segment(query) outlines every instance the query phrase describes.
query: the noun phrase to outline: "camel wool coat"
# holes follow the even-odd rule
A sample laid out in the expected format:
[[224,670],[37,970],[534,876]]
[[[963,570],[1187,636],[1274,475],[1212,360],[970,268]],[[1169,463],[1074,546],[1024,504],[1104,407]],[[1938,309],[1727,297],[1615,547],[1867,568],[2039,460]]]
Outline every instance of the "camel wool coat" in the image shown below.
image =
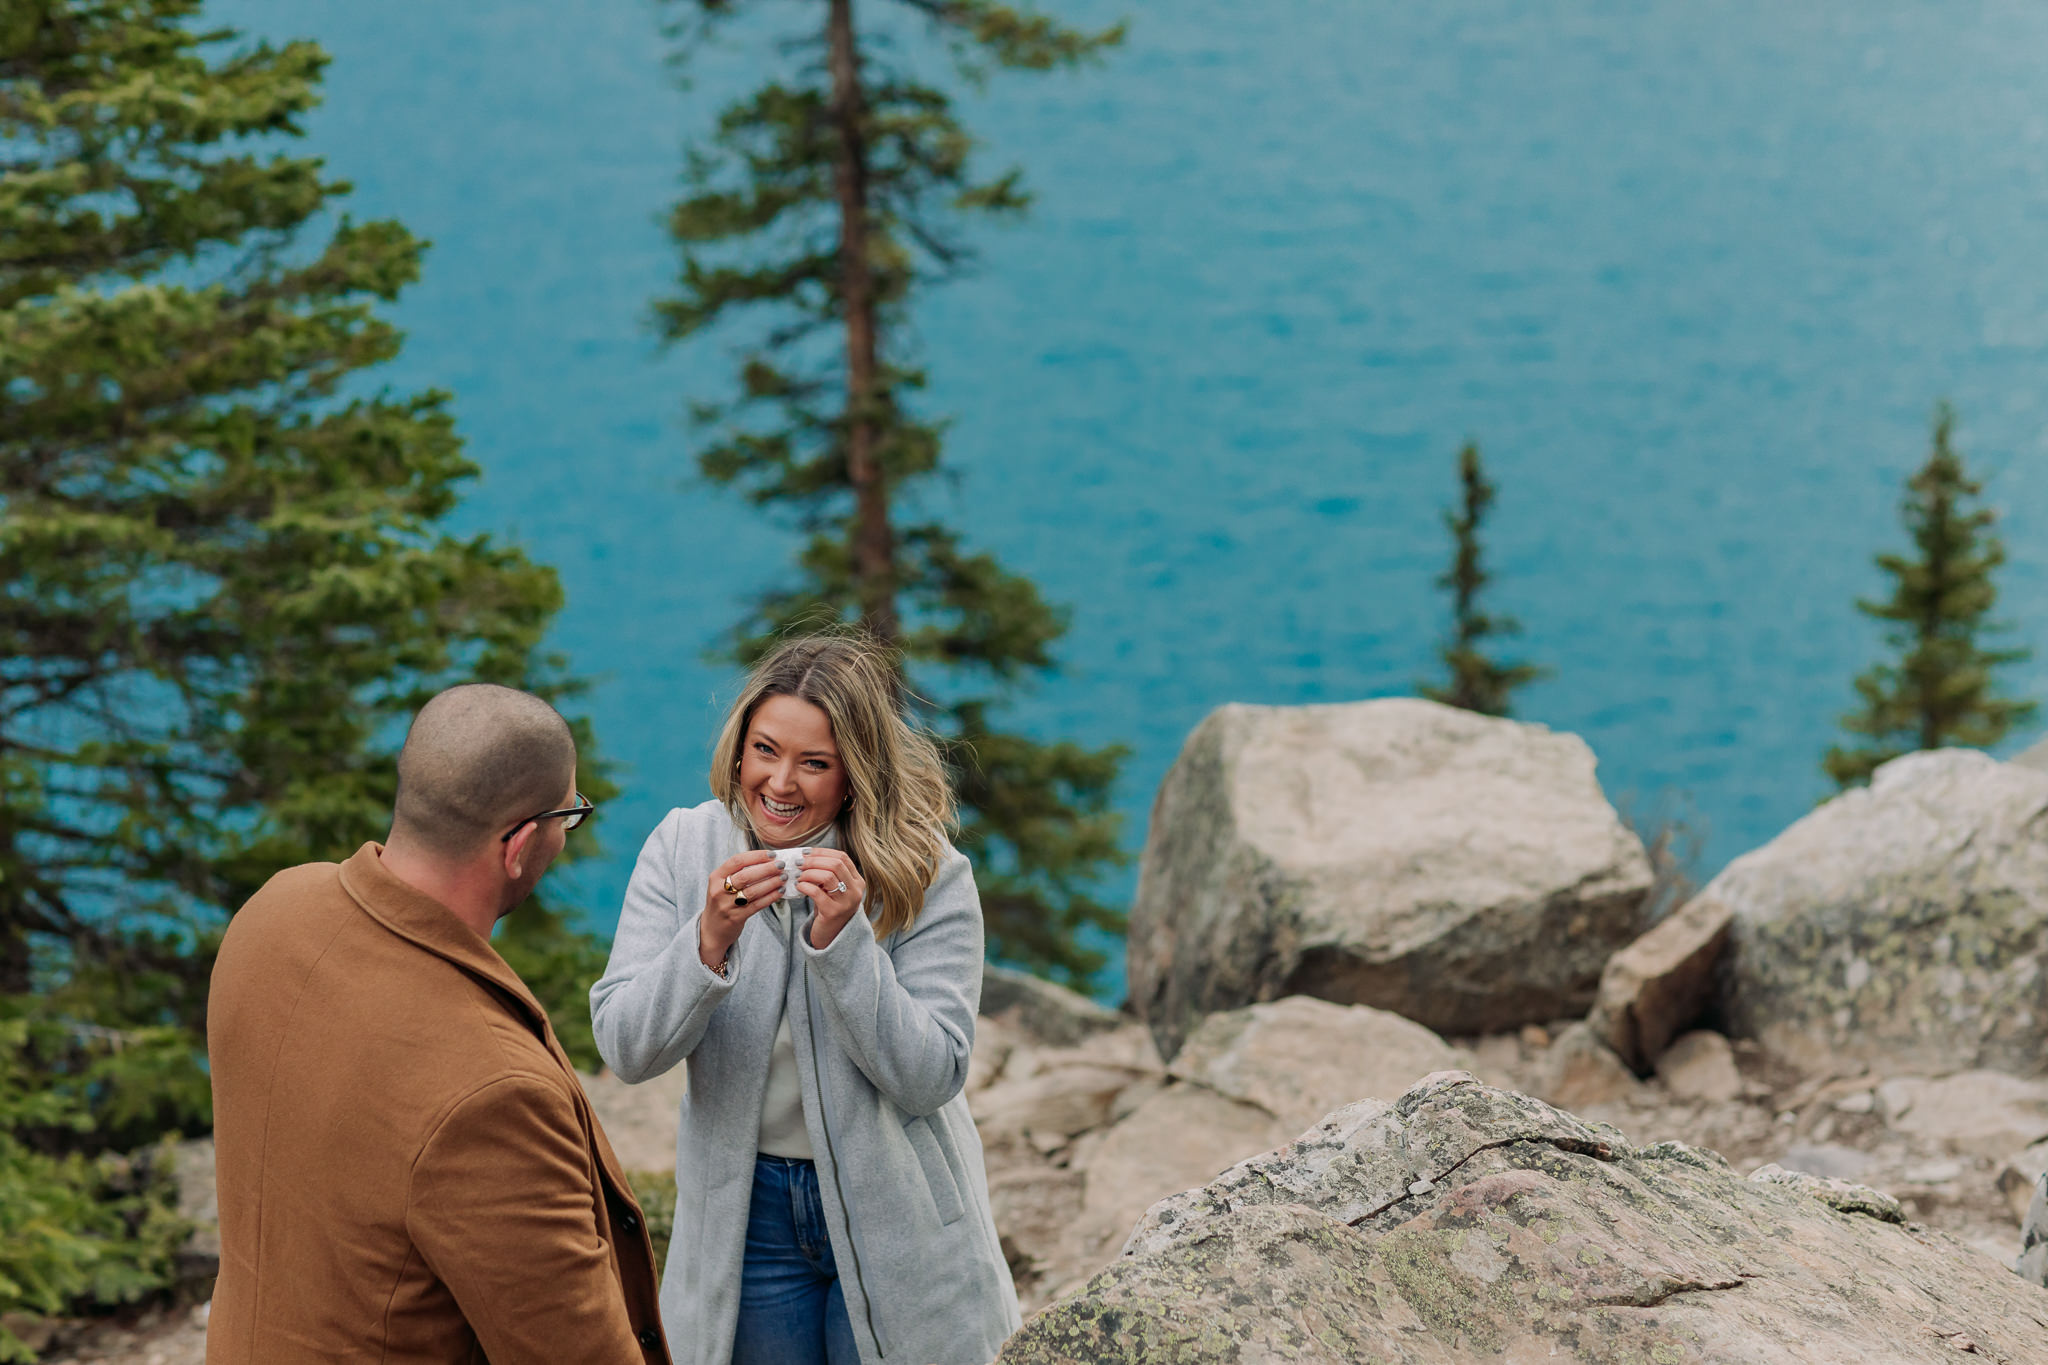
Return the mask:
[[638,1206],[541,1005],[490,945],[441,905],[388,872],[372,842],[343,863],[299,866],[274,876],[229,923],[212,978],[207,1037],[214,1097],[221,1268],[207,1326],[207,1365],[560,1365],[671,1365],[660,1327],[652,1255]]
[[981,1145],[964,1095],[982,976],[983,930],[978,896],[967,859],[948,845],[919,917],[909,929],[878,939],[862,908],[823,950],[809,944],[810,901],[794,901],[793,933],[785,940],[763,914],[750,918],[728,956],[726,979],[702,965],[697,927],[713,869],[750,844],[723,806],[714,801],[670,812],[645,843],[629,885],[608,969],[591,993],[599,1052],[622,1079],[639,1083],[683,1063],[688,1069],[678,1138],[677,1209],[660,1304],[680,1365],[728,1365],[733,1343],[757,1142],[771,1051],[785,1009],[792,1029],[804,1111],[839,1279],[863,1365],[985,1365],[1022,1321],[989,1206]]

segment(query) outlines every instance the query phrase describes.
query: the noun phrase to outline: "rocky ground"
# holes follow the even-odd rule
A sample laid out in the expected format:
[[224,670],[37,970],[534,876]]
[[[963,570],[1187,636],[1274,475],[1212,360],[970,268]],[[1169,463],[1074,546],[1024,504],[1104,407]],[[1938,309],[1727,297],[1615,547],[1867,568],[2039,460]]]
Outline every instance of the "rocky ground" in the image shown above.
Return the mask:
[[1595,1095],[1557,1096],[1553,1080],[1563,1070],[1554,1054],[1570,1025],[1468,1041],[1476,1075],[1496,1086],[1578,1102],[1565,1105],[1584,1119],[1613,1124],[1637,1145],[1673,1140],[1718,1151],[1741,1176],[1768,1164],[1871,1186],[1895,1197],[1908,1218],[1948,1233],[1986,1256],[2008,1266],[2017,1254],[2019,1229],[2035,1176],[2048,1162],[2048,1148],[2034,1145],[2048,1135],[2048,1084],[1975,1071],[1943,1080],[1889,1078],[1858,1065],[1841,1074],[1802,1075],[1772,1063],[1753,1043],[1726,1044],[1716,1035],[1693,1066],[1667,1058],[1661,1075],[1639,1082],[1617,1067],[1600,1078]]
[[206,1304],[184,1310],[150,1309],[131,1319],[88,1324],[53,1324],[41,1343],[43,1360],[68,1365],[92,1362],[104,1365],[204,1365]]
[[[1846,1075],[1801,1075],[1774,1065],[1753,1046],[1695,1034],[1669,1054],[1663,1074],[1639,1081],[1605,1052],[1583,1047],[1583,1027],[1566,1023],[1440,1044],[1447,1056],[1396,1058],[1388,1074],[1352,1094],[1391,1098],[1438,1065],[1466,1069],[1490,1084],[1552,1099],[1589,1121],[1612,1124],[1636,1145],[1672,1140],[1719,1151],[1740,1176],[1769,1164],[1871,1186],[1897,1198],[1907,1218],[1948,1233],[2002,1267],[2012,1263],[2033,1178],[2048,1161],[2048,1084],[1977,1071],[1939,1080],[1888,1077],[1855,1067]],[[993,1061],[1007,1041],[1012,1051],[977,1100],[997,1214],[1027,1307],[1070,1291],[1114,1257],[1137,1217],[1157,1199],[1204,1182],[1230,1163],[1294,1138],[1330,1109],[1346,1078],[1380,1068],[1414,1025],[1378,1012],[1297,998],[1279,1003],[1306,1015],[1291,1029],[1255,1022],[1236,1033],[1228,1066],[1181,1054],[1173,1067],[1145,1072],[1142,1029],[1130,1024],[1077,1049],[1037,1049],[992,1027],[985,1050]],[[1041,1113],[1020,1113],[1026,1084],[1045,1098]],[[1100,1126],[1083,1127],[1078,1107],[1093,1104]],[[1111,1089],[1117,1067],[1130,1068],[1127,1090]],[[1347,1034],[1343,1014],[1362,1025]]]
[[1163,1200],[1144,1217],[1115,1264],[1031,1319],[1004,1347],[997,1365],[1152,1365],[1163,1358],[1194,1365],[1288,1360],[1303,1365],[1434,1365],[1665,1362],[1669,1365],[1943,1365],[1961,1355],[2002,1365],[2037,1365],[2048,1326],[2048,1292],[1904,1215],[1897,1202],[1867,1187],[1769,1166],[1744,1178],[1713,1154],[1672,1141],[1642,1146],[1518,1092],[1489,1088],[1462,1071],[1433,1074],[1394,1100],[1349,1104],[1287,1146],[1235,1166],[1202,1188]]
[[[2011,1264],[2032,1176],[2048,1159],[2048,1084],[1977,1071],[1941,1080],[1885,1077],[1855,1066],[1851,1074],[1807,1076],[1773,1064],[1753,1045],[1701,1035],[1667,1052],[1663,1074],[1639,1081],[1601,1051],[1582,1048],[1573,1022],[1448,1042],[1384,1012],[1297,998],[1223,1016],[1166,1068],[1141,1025],[1047,994],[1030,1017],[1012,996],[998,1018],[983,1020],[970,1087],[987,1148],[992,1194],[1026,1306],[1038,1307],[1112,1261],[1138,1217],[1159,1198],[1204,1184],[1236,1161],[1280,1145],[1341,1104],[1371,1093],[1389,1099],[1430,1070],[1462,1066],[1493,1086],[1554,1098],[1586,1121],[1612,1124],[1637,1146],[1671,1139],[1721,1152],[1739,1176],[1769,1164],[1871,1186],[1897,1199],[1907,1218],[1952,1235],[1991,1261]],[[48,1339],[44,1360],[117,1365],[201,1365],[205,1307],[153,1311],[133,1321],[67,1326]],[[592,1077],[589,1086],[615,1148],[630,1169],[664,1169],[672,1160],[680,1071],[643,1087]]]

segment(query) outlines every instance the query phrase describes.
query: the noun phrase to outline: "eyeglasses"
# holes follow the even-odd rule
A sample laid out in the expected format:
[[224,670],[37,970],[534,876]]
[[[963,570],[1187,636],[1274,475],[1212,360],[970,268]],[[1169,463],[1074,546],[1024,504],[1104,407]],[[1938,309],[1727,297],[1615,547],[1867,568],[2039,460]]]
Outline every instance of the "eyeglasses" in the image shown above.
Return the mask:
[[501,838],[501,843],[506,843],[526,825],[550,818],[562,818],[564,831],[576,829],[595,809],[595,805],[579,792],[573,792],[577,805],[567,808],[545,811],[520,821],[510,828]]

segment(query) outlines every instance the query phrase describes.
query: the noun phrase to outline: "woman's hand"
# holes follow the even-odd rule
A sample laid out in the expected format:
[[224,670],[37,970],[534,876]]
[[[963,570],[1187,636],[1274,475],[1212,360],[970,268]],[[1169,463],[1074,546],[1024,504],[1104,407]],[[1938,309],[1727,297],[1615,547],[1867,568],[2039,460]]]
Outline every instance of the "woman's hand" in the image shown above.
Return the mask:
[[770,852],[756,850],[734,856],[719,865],[708,880],[705,903],[699,930],[699,957],[706,967],[721,974],[731,945],[736,942],[747,920],[778,898],[783,873]]
[[809,938],[813,948],[822,949],[829,946],[862,903],[866,886],[853,861],[843,851],[827,848],[811,848],[805,856],[802,870],[797,880],[798,893],[810,898],[815,914],[809,929]]

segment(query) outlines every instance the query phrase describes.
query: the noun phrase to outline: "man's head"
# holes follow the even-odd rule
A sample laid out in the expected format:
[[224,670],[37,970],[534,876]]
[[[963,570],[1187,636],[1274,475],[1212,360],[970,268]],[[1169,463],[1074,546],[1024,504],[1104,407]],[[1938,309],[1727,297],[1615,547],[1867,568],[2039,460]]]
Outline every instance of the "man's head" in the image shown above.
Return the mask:
[[504,887],[498,914],[506,913],[526,897],[564,846],[564,819],[534,820],[534,816],[575,806],[576,750],[568,724],[546,701],[525,692],[488,683],[457,686],[435,696],[415,716],[398,759],[398,788],[390,843],[450,868],[502,876]]

